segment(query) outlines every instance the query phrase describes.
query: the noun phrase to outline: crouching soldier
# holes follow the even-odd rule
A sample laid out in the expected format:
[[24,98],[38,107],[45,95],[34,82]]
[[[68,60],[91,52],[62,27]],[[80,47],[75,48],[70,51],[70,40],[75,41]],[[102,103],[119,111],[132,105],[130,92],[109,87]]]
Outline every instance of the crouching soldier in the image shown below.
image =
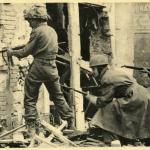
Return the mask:
[[133,142],[129,144],[133,144],[138,140],[136,139],[142,140],[149,141],[150,135],[150,116],[149,118],[150,110],[150,95],[146,89],[142,86],[137,83],[135,79],[121,68],[108,67],[108,61],[106,57],[102,55],[92,56],[90,61],[90,65],[93,71],[95,77],[99,83],[100,87],[98,94],[94,96],[90,94],[85,97],[99,108],[98,110],[92,119],[91,123],[101,128],[104,134],[104,142],[109,145],[111,145],[112,139],[112,134],[117,136],[121,140],[123,144],[127,145],[128,141]]
[[26,76],[24,88],[25,90],[24,102],[25,112],[25,118],[28,129],[31,134],[31,138],[33,134],[34,136],[37,116],[37,112],[36,105],[41,84],[44,83],[50,95],[50,99],[53,100],[54,103],[58,112],[63,120],[67,120],[68,122],[68,128],[72,128],[73,126],[72,110],[69,107],[64,98],[63,94],[59,85],[59,77],[58,72],[55,61],[56,59],[56,55],[58,51],[58,46],[57,35],[54,29],[51,27],[47,25],[48,17],[47,13],[46,8],[45,6],[34,5],[34,6],[29,9],[29,10],[25,12],[25,18],[29,23],[32,29],[29,42],[27,44],[23,49],[19,50],[8,50],[8,55],[11,56],[15,56],[19,58],[22,58],[31,55],[34,57],[34,60],[27,76]]

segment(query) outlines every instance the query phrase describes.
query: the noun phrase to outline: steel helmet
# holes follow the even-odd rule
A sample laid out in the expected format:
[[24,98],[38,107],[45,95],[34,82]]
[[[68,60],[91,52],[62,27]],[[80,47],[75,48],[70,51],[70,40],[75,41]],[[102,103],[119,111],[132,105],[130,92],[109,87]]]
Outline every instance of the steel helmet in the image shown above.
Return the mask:
[[26,20],[35,19],[39,19],[47,21],[49,19],[49,15],[47,13],[46,6],[43,4],[35,4],[29,9],[24,11],[24,17]]
[[101,55],[99,54],[97,55],[95,55],[91,56],[90,63],[90,67],[98,66],[103,65],[107,65],[108,63],[108,57],[106,55],[102,55],[101,53]]

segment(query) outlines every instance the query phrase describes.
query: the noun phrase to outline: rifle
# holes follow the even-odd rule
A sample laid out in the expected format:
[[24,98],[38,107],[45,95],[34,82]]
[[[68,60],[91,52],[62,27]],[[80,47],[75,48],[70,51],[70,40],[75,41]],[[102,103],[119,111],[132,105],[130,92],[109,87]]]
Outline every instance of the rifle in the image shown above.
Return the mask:
[[[26,45],[24,44],[20,45],[18,45],[10,48],[13,50],[17,50],[21,49]],[[3,47],[1,51],[0,52],[6,52],[8,48],[9,47]]]
[[[60,84],[57,85],[61,85],[59,86],[72,90],[83,95],[84,96],[88,95],[88,93],[83,91],[78,90],[74,88],[64,85]],[[91,102],[89,102],[85,111],[85,113],[86,115],[91,105]],[[87,87],[87,89],[92,88],[96,88],[100,86],[90,86],[92,87]]]
[[[70,90],[72,90],[81,94],[85,95],[85,96],[89,93],[82,91],[78,90],[74,88],[64,85],[60,84],[57,85],[61,85],[59,86],[66,88]],[[87,89],[99,88],[101,86],[89,86],[87,87],[82,87],[80,88]]]
[[82,91],[81,91],[71,87],[65,85],[59,84],[58,85],[62,86],[60,87],[68,88],[66,89],[72,90],[85,96],[89,93]]
[[[98,84],[96,80],[93,75],[92,71],[89,70],[85,68],[81,67],[80,66],[81,72],[85,74],[88,80],[92,79],[92,80],[94,84],[94,86],[95,84],[97,88]],[[62,65],[70,67],[69,66],[69,61],[68,63],[59,61],[60,60],[56,60],[57,63]],[[57,56],[58,56],[58,55],[57,54]]]
[[88,88],[88,90],[98,88],[101,86],[97,85],[95,86],[85,86],[80,88],[85,89],[87,90]]
[[[8,63],[4,56],[4,52],[7,52],[8,48],[9,47],[3,47],[1,51],[0,49],[0,53],[2,53],[2,57],[6,64],[7,66],[8,64],[9,60],[11,64],[14,65],[12,57],[8,57]],[[18,45],[11,48],[13,50],[17,50],[21,49],[26,45],[24,44],[20,45]]]
[[142,71],[144,73],[150,73],[150,68],[140,67],[138,67],[125,65],[120,67],[123,67],[136,70]]

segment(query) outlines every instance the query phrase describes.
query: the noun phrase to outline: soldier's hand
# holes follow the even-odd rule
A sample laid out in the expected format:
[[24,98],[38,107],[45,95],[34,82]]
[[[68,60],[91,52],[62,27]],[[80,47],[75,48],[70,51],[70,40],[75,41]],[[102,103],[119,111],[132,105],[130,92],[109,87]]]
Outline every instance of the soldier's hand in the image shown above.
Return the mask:
[[7,50],[7,56],[10,57],[13,55],[13,50],[9,48]]
[[89,100],[91,97],[91,93],[90,95],[88,91],[86,96],[85,94],[85,99]]
[[97,100],[97,97],[88,93],[85,97],[85,99],[89,100],[91,103],[96,104]]

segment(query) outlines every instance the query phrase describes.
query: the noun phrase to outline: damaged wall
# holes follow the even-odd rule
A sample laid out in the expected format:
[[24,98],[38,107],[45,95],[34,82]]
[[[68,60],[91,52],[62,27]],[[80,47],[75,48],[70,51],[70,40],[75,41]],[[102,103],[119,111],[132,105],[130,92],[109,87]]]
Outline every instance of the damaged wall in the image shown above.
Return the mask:
[[[116,3],[115,6],[115,10],[113,16],[114,14],[114,20],[113,20],[115,23],[114,35],[113,35],[115,40],[114,41],[114,46],[115,44],[114,51],[114,57],[115,55],[114,61],[113,63],[118,66],[127,65],[133,65],[134,55],[134,34],[133,17],[133,7],[132,3]],[[126,70],[129,71],[127,72],[132,74],[132,70]]]
[[[29,67],[29,63],[31,64],[33,60],[32,56],[29,56],[20,60],[17,59],[19,58],[13,57],[13,59],[14,65],[9,67],[7,57],[7,53],[5,52],[0,54],[0,108],[0,121],[4,126],[8,126],[8,129],[18,126],[23,122],[22,116],[24,113],[24,106],[23,102],[24,96],[24,82],[25,76],[28,72]],[[28,8],[32,6],[32,4],[27,4],[22,3],[18,4],[12,3],[13,4],[8,3],[6,4],[0,4],[0,12],[1,10],[0,19],[0,48],[7,47],[12,47],[25,44],[28,42],[30,36],[31,30],[31,29],[28,22],[24,20],[24,16],[23,11]],[[39,113],[42,117],[44,115],[44,119],[48,119],[49,103],[48,104],[49,100],[48,94],[45,90],[45,88],[41,88],[40,90],[39,99],[37,106],[38,106]]]
[[[119,3],[115,5],[114,19],[115,23],[115,34],[113,35],[115,39],[115,64],[124,65],[130,65],[134,64],[138,66],[150,66],[149,63],[149,32],[150,28],[149,21],[149,7],[144,7],[147,9],[141,9],[142,4],[138,5],[139,8],[137,13],[137,5],[134,16],[132,16],[133,12],[133,5],[124,3],[120,4]],[[11,67],[10,81],[10,85],[8,86],[9,77],[9,73],[8,66],[4,60],[2,56],[6,57],[6,53],[0,53],[0,115],[0,120],[7,120],[8,125],[12,125],[13,120],[13,126],[19,125],[22,120],[23,108],[23,87],[24,81],[20,79],[21,74],[19,65],[27,71],[28,67],[27,60],[30,60],[30,58],[22,60],[20,63],[17,58],[14,58],[15,66]],[[23,15],[23,10],[29,6],[29,4],[11,4],[0,4],[0,12],[1,10],[0,19],[0,48],[6,47],[14,45],[19,45],[27,42],[28,41],[31,30],[28,23],[24,20]],[[90,41],[90,53],[104,53],[110,56],[112,51],[111,46],[111,37],[102,37],[101,27],[96,30],[91,32]],[[44,95],[39,97],[41,100],[39,105],[41,110],[43,110],[47,107],[45,113],[47,113],[49,102],[43,102],[43,96],[47,98],[48,100],[48,93],[42,95]],[[142,84],[144,78],[136,74],[135,75]],[[108,30],[109,22],[108,22],[105,29]],[[109,12],[111,16],[111,6]],[[11,90],[11,93],[9,93],[9,86]],[[133,27],[133,25],[133,18],[135,23]],[[136,31],[133,30],[136,25]],[[96,22],[98,18],[94,18]],[[135,48],[134,45],[134,39],[135,41]],[[127,17],[121,17],[125,15]],[[133,37],[135,32],[135,38]],[[132,70],[129,71],[132,73]]]
[[[142,67],[146,67],[150,68],[150,16],[150,4],[148,3],[136,3],[134,6],[134,23],[135,27],[134,44],[134,50],[135,54],[134,60],[135,66]],[[138,82],[146,87],[149,87],[150,85],[150,79],[147,74],[143,73],[141,73],[138,71],[134,71],[134,75],[137,79]]]
[[[5,119],[9,128],[10,128],[19,124],[20,124],[21,119],[23,111],[23,89],[21,85],[19,83],[19,76],[20,78],[19,69],[19,65],[18,67],[19,62],[17,58],[14,58],[14,66],[8,67],[7,55],[5,51],[4,53],[0,53],[0,74],[1,78],[0,85],[0,119],[3,123]],[[16,4],[18,5],[6,3],[8,4],[0,4],[0,12],[1,10],[0,19],[0,28],[1,32],[0,37],[0,48],[14,46],[19,44],[19,45],[23,43],[28,40],[29,36],[29,33],[31,30],[28,25],[26,21],[24,21],[23,16],[23,10],[25,9],[26,5],[22,4]]]

